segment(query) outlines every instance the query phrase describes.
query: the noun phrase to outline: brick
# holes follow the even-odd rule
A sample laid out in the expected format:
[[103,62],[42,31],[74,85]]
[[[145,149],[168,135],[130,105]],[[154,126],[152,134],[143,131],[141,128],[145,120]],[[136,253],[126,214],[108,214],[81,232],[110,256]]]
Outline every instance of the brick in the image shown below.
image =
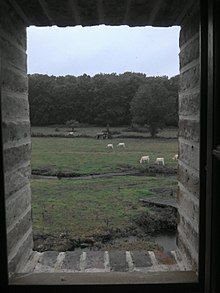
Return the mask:
[[133,262],[135,267],[148,267],[152,266],[152,264],[148,251],[140,250],[142,251],[132,251],[131,254]]
[[178,209],[180,209],[184,211],[184,212],[187,216],[189,218],[194,222],[199,222],[199,203],[198,199],[194,198],[194,196],[179,187],[177,195],[177,201]]
[[49,267],[54,268],[55,265],[57,261],[57,258],[59,254],[59,252],[55,251],[47,251],[43,253],[40,257],[38,261],[38,262],[40,265]]
[[188,168],[187,165],[186,165],[179,163],[178,170],[178,181],[187,189],[190,194],[191,192],[193,197],[194,196],[197,198],[199,198],[200,191],[200,187],[199,172],[197,172]]
[[[14,9],[13,9],[8,5],[6,1],[1,1],[0,4],[0,20],[1,18],[0,27],[0,36],[3,30],[4,34],[9,36],[13,41],[26,50],[26,26],[24,23],[17,14]],[[7,16],[7,17],[4,16],[8,15]]]
[[185,141],[183,141],[180,137],[179,142],[179,160],[184,162],[186,164],[192,168],[196,170],[199,170],[199,145],[190,141],[189,142]]
[[199,36],[195,35],[198,36],[183,49],[182,48],[179,55],[180,67],[181,69],[188,64],[194,60],[199,58]]
[[197,65],[196,65],[180,74],[180,92],[189,91],[190,89],[199,88],[200,76],[200,68],[198,63]]
[[105,269],[104,262],[104,252],[102,251],[88,251],[87,253],[86,264],[85,269],[89,269],[93,268],[98,269]]
[[193,93],[185,94],[179,94],[179,114],[182,115],[189,116],[194,115],[192,116],[197,116],[199,115],[200,107],[200,92],[192,94]]
[[27,163],[31,161],[31,144],[29,143],[30,144],[26,144],[16,147],[14,147],[4,150],[4,168],[5,172],[19,167],[25,163]]
[[9,64],[14,67],[19,68],[24,71],[27,67],[26,53],[20,48],[19,48],[7,40],[3,40],[5,41],[2,41],[2,59],[4,59],[4,64]]
[[26,165],[24,165],[14,170],[5,173],[5,196],[6,200],[8,198],[16,192],[18,191],[30,182],[31,171],[31,167],[30,163]]
[[181,137],[188,140],[196,142],[199,142],[200,138],[200,122],[195,120],[180,119],[179,122],[179,137]]
[[192,270],[197,271],[198,269],[198,251],[194,251],[196,250],[192,248],[187,241],[187,237],[180,229],[177,234],[177,243],[178,249],[182,255],[183,260],[184,259],[186,258],[191,267]]
[[22,236],[32,227],[31,211],[29,208],[29,210],[22,218],[18,220],[13,228],[7,235],[7,241],[8,253],[10,253],[10,252],[16,245]]
[[28,91],[28,78],[26,74],[25,73],[25,67],[23,73],[22,71],[18,71],[11,67],[7,66],[4,65],[4,67],[2,70],[2,83],[3,91],[6,87],[6,89],[17,92],[23,93],[27,93]]
[[2,119],[3,121],[10,120],[14,120],[12,121],[19,120],[28,120],[29,118],[29,105],[27,95],[28,94],[24,95],[26,94],[20,96],[16,93],[10,92],[3,92],[2,95]]
[[187,240],[196,252],[199,248],[199,235],[197,231],[198,231],[198,223],[194,222],[188,220],[185,214],[183,216],[183,212],[179,210],[179,216],[180,222],[178,226],[178,230],[182,230],[186,236]]
[[7,227],[9,227],[14,224],[17,220],[31,204],[31,192],[30,185],[27,185],[24,187],[11,197],[9,198],[11,199],[6,201],[6,205]]
[[68,250],[65,254],[65,257],[63,261],[61,269],[68,270],[76,271],[80,271],[80,260],[81,252],[73,251],[69,252]]
[[29,230],[27,235],[25,235],[24,239],[20,246],[17,250],[15,254],[13,256],[9,261],[8,266],[9,273],[19,272],[20,269],[21,271],[23,267],[26,263],[32,251],[33,243],[32,231],[30,230]]
[[128,265],[126,259],[125,251],[110,251],[109,253],[110,265],[111,271],[116,271],[125,272],[129,270]]
[[6,143],[11,147],[16,146],[16,143],[24,143],[31,142],[30,126],[30,122],[28,121],[17,121],[15,122],[3,122],[3,143],[6,144]]
[[[179,44],[180,48],[182,47],[184,43],[189,42],[191,38],[193,38],[195,34],[198,34],[199,30],[199,14],[198,10],[197,13],[194,13],[194,11],[188,11],[187,18],[188,19],[185,19],[181,26],[180,36],[179,40]],[[189,13],[191,14],[189,17]]]

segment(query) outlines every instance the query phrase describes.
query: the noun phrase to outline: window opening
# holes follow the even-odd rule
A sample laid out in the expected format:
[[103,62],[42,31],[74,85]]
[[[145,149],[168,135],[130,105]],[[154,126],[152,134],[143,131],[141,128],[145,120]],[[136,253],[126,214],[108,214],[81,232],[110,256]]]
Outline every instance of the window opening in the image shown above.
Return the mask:
[[[159,74],[164,70],[156,66],[157,61],[151,62],[137,40],[132,53],[128,47],[135,35],[142,34],[142,42],[147,28],[132,28],[124,27],[124,33],[120,37],[115,28],[110,33],[104,25],[96,33],[99,37],[94,41],[97,45],[86,50],[85,37],[80,39],[83,44],[83,60],[80,55],[71,60],[78,52],[70,53],[69,47],[62,44],[64,51],[63,57],[71,59],[69,72],[76,70],[76,74],[57,74],[60,61],[56,59],[55,75],[39,74],[29,74],[29,97],[32,128],[32,195],[34,250],[41,252],[50,250],[59,251],[79,251],[83,252],[98,251],[122,251],[127,252],[127,259],[131,259],[130,266],[134,266],[132,256],[137,251],[154,251],[156,256],[155,261],[166,265],[175,264],[177,256],[171,254],[176,251],[177,207],[176,203],[177,197],[178,127],[178,100],[179,78],[177,64],[172,66],[174,74],[169,76]],[[104,74],[99,72],[92,64],[93,75],[82,73],[93,60],[93,54],[99,54],[98,59],[105,63],[110,59],[114,66],[124,62],[117,57],[120,46],[124,48],[126,54],[132,54],[127,59],[127,65],[122,64],[120,72],[115,71],[106,63]],[[43,29],[31,28],[29,34],[29,55],[35,54],[36,48],[31,50],[31,41],[36,46],[34,38],[30,34],[36,29],[35,35]],[[147,36],[153,40],[153,45],[158,54],[166,55],[158,46],[160,40],[154,41],[151,35]],[[50,72],[50,68],[42,62],[41,69],[43,73]],[[171,61],[177,57],[178,48],[174,46]],[[72,42],[79,46],[77,36],[71,36]],[[87,42],[92,44],[92,39],[95,35],[87,35]],[[52,53],[45,50],[46,58],[52,59]],[[179,29],[175,26],[176,40],[172,43],[177,43]],[[117,35],[117,42],[111,48],[111,44]],[[46,34],[42,34],[41,38],[51,38]],[[78,28],[81,34],[85,33],[83,28]],[[157,29],[151,28],[152,35]],[[89,27],[90,33],[96,29]],[[104,48],[106,42],[110,47]],[[153,74],[148,73],[152,67]],[[163,67],[168,68],[166,63]],[[162,34],[164,29],[160,28]],[[100,41],[102,46],[98,47]],[[62,65],[60,71],[64,70]]]

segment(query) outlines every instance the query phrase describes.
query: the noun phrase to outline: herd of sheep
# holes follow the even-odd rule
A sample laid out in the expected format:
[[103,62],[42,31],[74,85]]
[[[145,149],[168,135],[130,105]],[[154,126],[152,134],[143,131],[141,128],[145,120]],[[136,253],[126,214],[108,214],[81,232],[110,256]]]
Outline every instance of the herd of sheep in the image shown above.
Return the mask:
[[[142,164],[146,162],[149,163],[150,159],[150,158],[147,154],[146,156],[142,156],[140,159],[140,164]],[[157,159],[156,157],[155,164],[162,164],[163,166],[165,165],[165,161],[163,157],[158,157]],[[117,147],[121,147],[125,148],[125,143],[123,142],[117,144]],[[115,148],[114,147],[113,144],[107,144],[106,148],[111,149]],[[178,154],[175,154],[172,159],[174,160],[178,160]]]

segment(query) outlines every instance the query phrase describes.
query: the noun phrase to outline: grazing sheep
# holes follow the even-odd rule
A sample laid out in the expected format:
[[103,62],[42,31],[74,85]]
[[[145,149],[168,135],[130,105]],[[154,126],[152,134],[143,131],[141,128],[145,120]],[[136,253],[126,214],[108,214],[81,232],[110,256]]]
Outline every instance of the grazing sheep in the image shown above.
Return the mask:
[[143,162],[148,162],[148,164],[150,159],[149,156],[142,156],[140,160],[140,164],[145,163]]
[[118,145],[116,146],[121,147],[125,147],[125,143],[118,143]]
[[73,135],[74,134],[71,130],[71,132],[69,132],[69,135]]
[[164,165],[165,163],[164,162],[164,158],[156,158],[155,163],[156,164],[160,165],[158,164],[160,164]]
[[114,149],[113,148],[113,144],[109,144],[105,147],[108,148]]
[[178,160],[178,154],[175,154],[172,159],[174,160]]

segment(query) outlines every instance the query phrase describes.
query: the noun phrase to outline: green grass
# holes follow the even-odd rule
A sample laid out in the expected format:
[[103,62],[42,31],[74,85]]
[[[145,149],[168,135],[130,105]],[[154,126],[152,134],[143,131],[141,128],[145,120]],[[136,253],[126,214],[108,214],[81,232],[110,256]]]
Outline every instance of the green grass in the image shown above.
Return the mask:
[[130,225],[132,217],[146,209],[139,200],[148,196],[156,196],[150,189],[161,187],[170,187],[176,184],[176,178],[135,176],[124,176],[122,177],[115,177],[107,179],[102,178],[89,180],[57,180],[33,179],[31,183],[32,191],[33,225],[33,229],[35,233],[56,233],[67,232],[73,237],[79,237],[90,236],[99,233],[105,233],[109,228],[117,229],[124,229]]
[[[34,137],[32,140],[32,169],[46,169],[51,172],[56,172],[60,171],[65,172],[75,172],[81,174],[116,172],[125,171],[134,168],[143,168],[139,162],[141,155],[150,155],[150,164],[154,164],[155,158],[161,156],[165,158],[165,164],[168,166],[176,166],[176,162],[172,160],[173,155],[177,153],[178,147],[177,139],[133,139],[135,138],[125,139],[97,140],[93,138],[40,138]],[[125,149],[117,148],[116,145],[122,141],[127,145]],[[110,150],[106,149],[107,143],[114,143],[114,150]]]
[[[132,217],[139,214],[146,209],[139,200],[148,196],[158,196],[150,190],[155,187],[155,189],[176,186],[176,177],[172,177],[120,176],[121,177],[70,180],[65,179],[59,180],[37,179],[32,179],[31,183],[32,193],[33,221],[33,227],[34,233],[41,233],[39,234],[68,232],[73,237],[82,237],[95,234],[102,234],[111,229],[124,229],[131,224]],[[51,173],[64,172],[83,174],[87,174],[117,172],[146,168],[139,163],[141,155],[150,155],[150,165],[154,165],[156,157],[164,157],[166,166],[172,167],[177,167],[177,162],[172,160],[173,155],[177,153],[178,147],[177,139],[147,139],[129,138],[123,139],[115,138],[108,140],[97,140],[94,138],[79,138],[32,137],[32,169],[44,169]],[[109,142],[114,144],[114,150],[109,150],[105,147]],[[125,149],[116,147],[118,143],[123,141],[126,145]],[[97,128],[93,128],[94,133],[98,132]],[[87,133],[91,132],[91,128],[89,128]],[[44,128],[46,133],[49,128]]]
[[[68,135],[71,130],[71,128],[63,125],[56,125],[58,126],[51,125],[53,126],[42,127],[36,126],[32,126],[31,131],[33,135],[39,134],[48,135],[57,135],[61,134],[64,135]],[[120,135],[128,136],[132,136],[135,138],[136,136],[149,137],[151,137],[150,136],[149,132],[145,131],[146,129],[142,127],[140,129],[144,130],[140,132],[131,131],[130,128],[128,132],[128,126],[123,126],[125,127],[110,127],[110,131],[114,134],[114,138]],[[81,127],[75,128],[74,132],[74,136],[88,136],[95,137],[97,133],[101,132],[102,131],[107,129],[104,127],[88,126],[90,127]],[[177,128],[167,128],[160,131],[159,130],[158,136],[161,137],[167,138],[168,137],[173,138],[177,138],[177,134],[178,130]]]

